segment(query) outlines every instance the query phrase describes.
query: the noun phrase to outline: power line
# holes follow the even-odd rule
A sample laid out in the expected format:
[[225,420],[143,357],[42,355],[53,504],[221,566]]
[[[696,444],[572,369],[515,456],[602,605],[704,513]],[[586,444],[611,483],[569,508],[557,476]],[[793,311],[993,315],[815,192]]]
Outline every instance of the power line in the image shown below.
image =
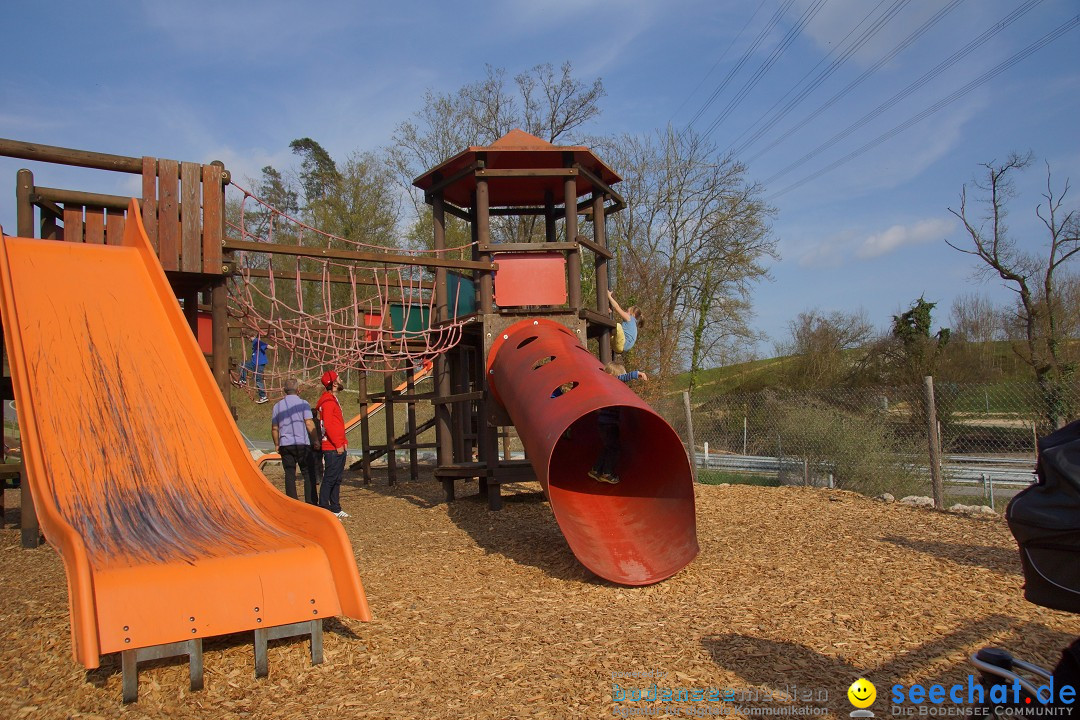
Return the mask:
[[771,32],[794,2],[794,0],[784,0],[783,4],[776,10],[766,25],[760,32],[736,64],[727,74],[722,81],[714,90],[702,106],[687,123],[686,129],[690,128],[711,105],[753,54],[761,43]]
[[673,113],[669,119],[668,124],[670,125],[674,119],[694,94],[698,91],[708,78],[724,59],[730,51],[739,40],[764,6],[768,0],[761,0],[756,10],[740,31],[730,43],[718,59]]
[[786,50],[794,41],[805,27],[816,15],[827,0],[815,0],[814,4],[807,8],[794,27],[789,30],[782,39],[780,43],[759,67],[755,73],[744,85],[736,95],[702,135],[703,138],[710,135],[735,109],[764,76]]
[[[736,145],[752,130],[757,127],[752,136],[736,147],[733,152],[736,156],[742,153],[786,116],[870,40],[902,9],[908,4],[911,0],[893,0],[893,4],[867,28],[834,60],[792,98],[788,99],[813,73],[846,43],[863,25],[869,21],[887,0],[881,0],[830,52],[809,71],[779,100],[732,142],[732,146]],[[778,111],[777,109],[786,99],[787,103]],[[761,122],[772,113],[768,122]]]
[[845,156],[797,182],[767,197],[767,201],[777,198],[843,165],[915,125],[1005,71],[1011,68],[1080,24],[1079,14],[1031,45],[939,101]]
[[889,52],[870,67],[854,80],[799,122],[745,161],[749,164],[753,162],[788,138],[856,88],[883,66],[888,63],[946,16],[965,0],[952,0],[949,4],[941,9],[921,26],[910,34]]
[[788,174],[847,137],[915,92],[975,50],[1042,1],[1043,0],[1028,0],[1024,5],[1014,11],[953,54],[925,73],[918,79],[852,124],[797,160],[775,173],[763,182],[767,185]]

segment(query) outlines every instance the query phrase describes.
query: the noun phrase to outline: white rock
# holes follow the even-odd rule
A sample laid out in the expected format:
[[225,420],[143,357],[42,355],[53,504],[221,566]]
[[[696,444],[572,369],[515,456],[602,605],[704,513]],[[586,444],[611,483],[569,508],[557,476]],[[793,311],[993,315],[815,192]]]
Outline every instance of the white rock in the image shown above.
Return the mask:
[[900,500],[900,503],[906,505],[914,507],[934,507],[934,502],[932,498],[923,496],[906,496]]
[[973,514],[996,515],[996,513],[991,507],[984,505],[965,505],[960,503],[956,503],[948,509],[953,512],[968,514]]
[[895,501],[895,497],[889,493],[883,493],[876,498],[887,503],[891,503]]

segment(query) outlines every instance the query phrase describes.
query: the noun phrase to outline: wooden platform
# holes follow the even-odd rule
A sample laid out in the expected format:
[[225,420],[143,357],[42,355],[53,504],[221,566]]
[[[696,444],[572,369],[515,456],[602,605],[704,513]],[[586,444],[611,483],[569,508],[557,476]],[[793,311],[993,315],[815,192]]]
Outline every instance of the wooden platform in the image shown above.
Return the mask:
[[[495,477],[490,479],[496,483],[505,482],[516,482],[535,479],[535,474],[529,460],[522,459],[520,460],[500,460],[495,469]],[[437,479],[454,479],[478,477],[486,476],[487,462],[466,462],[464,463],[454,463],[438,467],[434,470],[434,474]]]

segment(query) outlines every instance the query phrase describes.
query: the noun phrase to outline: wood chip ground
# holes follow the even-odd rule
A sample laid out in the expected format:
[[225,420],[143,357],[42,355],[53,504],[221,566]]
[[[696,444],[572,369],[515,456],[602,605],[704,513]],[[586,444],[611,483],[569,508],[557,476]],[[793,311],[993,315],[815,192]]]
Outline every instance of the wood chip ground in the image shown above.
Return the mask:
[[[100,669],[88,673],[71,659],[65,579],[59,556],[48,546],[29,551],[19,547],[18,491],[8,491],[6,522],[0,536],[0,718],[598,718],[635,708],[740,715],[783,704],[762,698],[807,690],[829,699],[806,703],[843,718],[852,710],[845,689],[860,675],[877,684],[877,717],[889,716],[888,689],[893,683],[966,683],[969,653],[985,645],[1000,645],[1031,661],[1050,666],[1080,629],[1080,617],[1027,604],[1015,544],[1002,518],[977,518],[887,504],[845,492],[805,488],[697,487],[699,555],[693,564],[666,582],[639,589],[609,585],[582,568],[571,554],[536,483],[504,486],[506,508],[493,514],[475,495],[444,505],[440,486],[429,477],[388,487],[384,477],[364,488],[351,475],[341,494],[347,528],[374,615],[371,624],[336,618],[326,622],[324,665],[311,666],[307,641],[281,640],[270,643],[270,677],[256,680],[250,633],[205,641],[205,690],[189,692],[186,661],[156,661],[141,668],[138,703],[122,706],[119,656],[106,656]],[[655,681],[660,687],[733,690],[746,702],[657,703],[617,701],[612,688],[645,687]],[[461,483],[458,495],[475,493],[475,483]],[[650,679],[631,676],[653,671],[664,675]]]

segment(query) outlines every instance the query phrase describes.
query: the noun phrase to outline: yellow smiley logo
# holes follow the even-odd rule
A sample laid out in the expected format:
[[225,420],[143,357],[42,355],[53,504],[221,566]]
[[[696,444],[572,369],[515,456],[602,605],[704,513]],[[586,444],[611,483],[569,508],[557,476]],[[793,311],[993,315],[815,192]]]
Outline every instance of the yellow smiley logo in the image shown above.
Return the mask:
[[876,689],[874,685],[864,678],[859,678],[848,689],[848,698],[852,705],[857,708],[864,709],[873,704],[876,698]]

